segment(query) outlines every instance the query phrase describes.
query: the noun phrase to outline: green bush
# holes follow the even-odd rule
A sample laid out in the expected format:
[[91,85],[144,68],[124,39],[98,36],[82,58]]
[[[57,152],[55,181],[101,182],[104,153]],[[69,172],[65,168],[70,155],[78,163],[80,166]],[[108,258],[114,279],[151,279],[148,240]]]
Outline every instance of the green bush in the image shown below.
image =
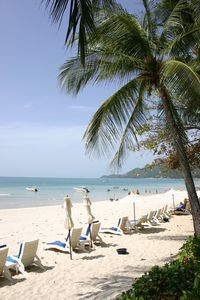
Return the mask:
[[188,240],[183,246],[181,251],[177,259],[166,264],[162,267],[156,266],[153,267],[150,272],[145,273],[142,277],[135,281],[131,289],[121,295],[117,300],[144,300],[148,299],[153,300],[168,300],[172,299],[189,300],[195,300],[200,299],[200,238],[194,237]]

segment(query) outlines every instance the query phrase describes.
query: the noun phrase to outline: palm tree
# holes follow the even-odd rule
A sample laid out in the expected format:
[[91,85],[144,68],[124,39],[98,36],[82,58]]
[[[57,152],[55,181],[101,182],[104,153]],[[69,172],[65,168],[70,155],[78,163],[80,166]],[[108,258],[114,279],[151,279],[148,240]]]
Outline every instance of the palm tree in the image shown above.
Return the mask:
[[175,10],[170,14],[161,30],[156,24],[152,22],[151,11],[146,3],[147,17],[142,26],[135,16],[125,12],[116,13],[97,26],[95,34],[91,34],[88,38],[88,51],[85,58],[85,67],[81,63],[81,59],[79,55],[69,60],[62,66],[59,78],[61,85],[68,92],[78,93],[91,79],[96,83],[104,81],[109,82],[119,81],[120,89],[107,99],[94,115],[89,124],[84,136],[86,140],[86,148],[89,153],[106,154],[118,148],[112,162],[120,166],[131,148],[137,139],[137,132],[145,123],[149,96],[153,93],[157,95],[159,112],[165,117],[165,124],[172,136],[179,158],[184,177],[186,188],[190,199],[195,233],[200,236],[200,204],[196,192],[184,146],[187,141],[179,115],[174,104],[173,97],[179,97],[189,105],[196,100],[200,105],[200,80],[198,75],[187,62],[188,56],[200,41],[200,29],[199,22],[186,30],[183,23],[185,18],[180,17],[179,11],[184,13],[186,6],[179,2]]

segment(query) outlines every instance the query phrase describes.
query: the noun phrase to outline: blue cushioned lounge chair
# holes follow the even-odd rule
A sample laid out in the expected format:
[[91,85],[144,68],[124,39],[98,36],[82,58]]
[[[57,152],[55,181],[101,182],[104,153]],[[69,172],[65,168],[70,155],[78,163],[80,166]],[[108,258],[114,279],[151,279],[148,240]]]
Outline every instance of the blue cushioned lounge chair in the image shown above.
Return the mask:
[[[45,250],[57,250],[70,253],[69,238],[69,233],[64,241],[62,241],[58,240],[46,243],[45,242],[44,249]],[[71,241],[72,253],[74,249],[83,250],[81,251],[86,252],[83,245],[80,242],[80,238],[82,230],[82,228],[72,228],[70,236]]]
[[[91,240],[92,238],[92,242],[101,244],[105,244],[102,239],[99,235],[100,228],[101,224],[99,221],[93,221],[93,223],[87,227],[86,233],[81,235],[80,239],[80,243],[84,245],[84,246],[87,245],[91,246],[90,245]],[[90,234],[90,230],[91,232],[91,237]],[[91,230],[90,228],[91,225]]]
[[128,226],[127,225],[129,221],[128,222],[128,217],[126,216],[124,217],[120,217],[118,223],[116,227],[105,228],[101,228],[100,233],[108,233],[118,235],[123,235],[123,233],[130,233],[130,227]]
[[37,239],[35,240],[23,242],[20,245],[19,251],[18,255],[14,256],[8,256],[6,262],[6,266],[8,267],[16,270],[16,273],[20,272],[24,275],[28,275],[27,274],[25,271],[25,267],[29,266],[33,264],[34,264],[41,268],[41,269],[45,269],[41,263],[40,259],[39,258],[36,253],[38,248],[39,239]]

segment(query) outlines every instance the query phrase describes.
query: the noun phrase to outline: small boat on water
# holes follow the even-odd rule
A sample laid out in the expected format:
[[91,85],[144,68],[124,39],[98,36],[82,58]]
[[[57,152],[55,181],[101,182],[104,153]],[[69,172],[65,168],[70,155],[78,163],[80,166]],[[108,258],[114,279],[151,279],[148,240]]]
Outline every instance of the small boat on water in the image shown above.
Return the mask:
[[38,192],[38,189],[35,187],[26,187],[26,190],[33,192]]
[[84,186],[83,187],[75,188],[73,189],[76,190],[78,192],[85,193],[89,193],[90,192],[88,188]]

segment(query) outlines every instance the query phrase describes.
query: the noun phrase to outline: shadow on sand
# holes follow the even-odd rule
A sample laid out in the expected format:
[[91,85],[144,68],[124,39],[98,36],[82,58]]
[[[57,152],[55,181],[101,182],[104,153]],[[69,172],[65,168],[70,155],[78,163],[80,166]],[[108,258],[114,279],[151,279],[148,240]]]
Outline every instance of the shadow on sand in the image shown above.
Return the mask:
[[148,235],[149,234],[153,234],[163,232],[167,230],[166,228],[158,227],[154,226],[156,227],[151,227],[140,230],[139,233]]
[[85,256],[81,258],[84,260],[93,260],[97,259],[102,258],[105,256],[103,255],[97,255],[95,256]]
[[177,241],[186,241],[188,239],[188,235],[168,235],[160,236],[154,235],[156,236],[150,236],[146,238],[148,239],[153,240],[155,239],[160,240],[164,240],[168,241],[166,240]]
[[[135,267],[130,266],[126,268],[125,268],[123,272],[121,272],[125,274],[123,275],[118,275],[118,274],[100,278],[96,277],[93,278],[88,281],[88,287],[90,286],[94,286],[99,290],[95,292],[94,291],[85,293],[83,294],[80,293],[76,295],[78,299],[82,300],[87,299],[98,300],[107,299],[111,300],[112,299],[116,299],[116,297],[121,295],[122,292],[127,290],[130,289],[135,279],[139,277],[146,271],[150,269],[150,266],[140,267],[135,266]],[[135,277],[127,276],[127,272],[135,274],[136,273],[137,274]],[[83,282],[77,282],[80,284],[86,284]]]

